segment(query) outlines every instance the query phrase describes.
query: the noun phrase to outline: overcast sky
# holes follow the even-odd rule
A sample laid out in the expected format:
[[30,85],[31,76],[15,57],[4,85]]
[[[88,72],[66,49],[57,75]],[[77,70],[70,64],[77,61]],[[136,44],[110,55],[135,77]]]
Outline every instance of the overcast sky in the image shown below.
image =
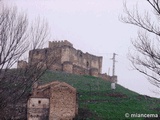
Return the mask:
[[[156,97],[160,97],[160,95],[156,95],[151,91],[156,91],[156,88],[150,84],[144,76],[136,71],[134,71],[127,57],[128,52],[132,47],[130,40],[136,37],[137,29],[133,26],[128,25],[123,23],[119,21],[119,16],[124,14],[123,11],[123,0],[3,0],[10,5],[14,5],[18,6],[18,10],[25,12],[28,14],[30,20],[36,19],[34,18],[39,17],[48,21],[51,32],[51,37],[50,41],[57,40],[67,40],[73,43],[74,47],[83,51],[84,52],[88,52],[95,55],[99,56],[103,56],[103,73],[112,74],[112,61],[109,59],[112,58],[114,52],[117,54],[116,59],[118,61],[116,64],[116,74],[118,77],[118,83],[125,87],[137,92],[143,94]],[[142,10],[148,8],[147,3],[146,5],[146,0],[126,0],[130,8],[134,5],[138,3],[141,9]],[[46,40],[46,44],[48,43]]]

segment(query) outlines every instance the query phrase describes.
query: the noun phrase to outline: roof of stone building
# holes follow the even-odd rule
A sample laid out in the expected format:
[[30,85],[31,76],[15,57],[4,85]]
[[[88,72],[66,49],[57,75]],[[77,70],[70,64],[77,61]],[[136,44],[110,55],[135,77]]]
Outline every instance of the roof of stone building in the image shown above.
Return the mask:
[[64,82],[55,81],[42,85],[38,86],[37,90],[41,90],[44,89],[42,90],[47,89],[51,87],[67,87],[73,91],[76,91],[76,89],[70,85]]
[[50,96],[51,89],[52,90],[57,90],[55,91],[59,90],[58,91],[64,90],[62,89],[68,90],[73,93],[76,93],[76,89],[70,85],[64,82],[55,81],[42,85],[40,85],[36,87],[35,86],[32,92],[31,97],[33,98],[37,97],[35,98],[49,98]]
[[54,82],[45,83],[47,84],[39,85],[37,88],[37,90],[49,88],[52,84],[54,86],[60,83],[59,81],[52,81]]

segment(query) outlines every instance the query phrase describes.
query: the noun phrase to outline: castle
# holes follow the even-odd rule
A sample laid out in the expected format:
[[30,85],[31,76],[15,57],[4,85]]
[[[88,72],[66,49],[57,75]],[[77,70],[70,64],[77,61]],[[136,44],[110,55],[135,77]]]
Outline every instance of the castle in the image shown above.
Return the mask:
[[25,61],[19,61],[18,64],[18,68],[23,68],[27,67],[28,64],[33,64],[38,62],[38,65],[43,65],[44,68],[48,67],[48,69],[58,71],[63,71],[69,73],[77,74],[82,75],[89,75],[97,77],[100,77],[105,79],[109,79],[109,76],[106,75],[101,73],[102,71],[102,56],[96,56],[88,53],[84,53],[80,50],[75,49],[73,46],[73,44],[66,40],[62,41],[55,41],[49,42],[49,48],[39,49],[29,51],[29,58],[28,63]]

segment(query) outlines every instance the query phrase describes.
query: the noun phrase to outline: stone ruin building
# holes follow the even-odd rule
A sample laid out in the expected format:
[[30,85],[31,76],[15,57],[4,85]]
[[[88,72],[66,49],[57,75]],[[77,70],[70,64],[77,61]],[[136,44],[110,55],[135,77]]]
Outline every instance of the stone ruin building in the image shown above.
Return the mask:
[[48,120],[46,119],[53,120],[72,120],[78,112],[78,106],[76,100],[76,89],[69,85],[63,82],[53,81],[55,82],[53,82],[43,85],[37,86],[36,84],[34,87],[32,94],[28,100],[27,107],[27,116],[28,120]]
[[102,56],[96,56],[88,53],[84,53],[80,50],[75,49],[71,43],[66,40],[62,41],[55,41],[49,42],[49,46],[48,48],[32,50],[29,53],[29,58],[28,63],[25,61],[19,61],[18,64],[18,68],[24,68],[28,66],[26,65],[37,63],[38,61],[38,65],[43,65],[43,66],[45,69],[48,65],[48,69],[53,70],[59,71],[63,71],[69,73],[77,74],[82,75],[89,75],[97,77],[100,77],[104,79],[111,79],[109,78],[111,77],[106,74],[102,74]]

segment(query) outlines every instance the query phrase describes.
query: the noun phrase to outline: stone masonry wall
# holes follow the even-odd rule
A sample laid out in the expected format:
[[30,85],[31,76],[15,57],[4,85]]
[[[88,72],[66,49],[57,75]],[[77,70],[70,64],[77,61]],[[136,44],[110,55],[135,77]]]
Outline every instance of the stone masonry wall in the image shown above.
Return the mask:
[[90,75],[92,76],[99,77],[99,74],[98,69],[94,68],[90,69]]
[[47,48],[43,49],[31,50],[29,53],[29,64],[40,63],[38,64],[43,64],[50,67],[50,69],[58,70],[62,70],[61,61],[61,51],[60,47],[59,49],[54,49]]
[[[62,85],[58,85],[51,88],[52,93],[51,91],[50,106],[50,115],[49,119],[52,120],[71,120],[75,117],[76,109],[76,93],[75,89],[71,88],[67,85],[67,86]],[[51,107],[52,106],[54,107]]]
[[73,44],[72,44],[66,40],[62,41],[51,41],[53,42],[49,41],[49,48],[53,48],[57,47],[68,46],[73,47]]
[[28,65],[29,64],[25,61],[21,60],[22,61],[18,61],[17,66],[17,68],[23,68],[23,69],[27,67]]
[[63,62],[63,71],[67,72],[68,73],[73,73],[73,66],[72,62],[65,61],[67,62]]
[[29,98],[27,105],[28,106],[27,111],[27,116],[28,120],[43,120],[48,119],[49,115],[49,99],[47,98],[31,98],[33,97]]
[[73,65],[75,65],[85,69],[89,69],[88,70],[92,68],[96,68],[98,71],[98,73],[101,73],[102,69],[102,57],[98,57],[90,54],[88,53],[83,53],[82,51],[74,49],[75,48],[70,48],[66,46],[64,47],[62,47],[62,56],[61,61],[62,63],[66,61],[69,61],[73,63]]
[[90,71],[87,69],[79,67],[80,66],[73,65],[73,72],[74,74],[83,75],[90,75]]
[[48,115],[49,120],[72,120],[78,112],[78,107],[76,99],[76,89],[66,83],[62,82],[55,81],[44,85],[39,86],[33,90],[32,94],[28,101],[27,110],[27,112],[28,120],[45,120],[42,118],[46,118]]

